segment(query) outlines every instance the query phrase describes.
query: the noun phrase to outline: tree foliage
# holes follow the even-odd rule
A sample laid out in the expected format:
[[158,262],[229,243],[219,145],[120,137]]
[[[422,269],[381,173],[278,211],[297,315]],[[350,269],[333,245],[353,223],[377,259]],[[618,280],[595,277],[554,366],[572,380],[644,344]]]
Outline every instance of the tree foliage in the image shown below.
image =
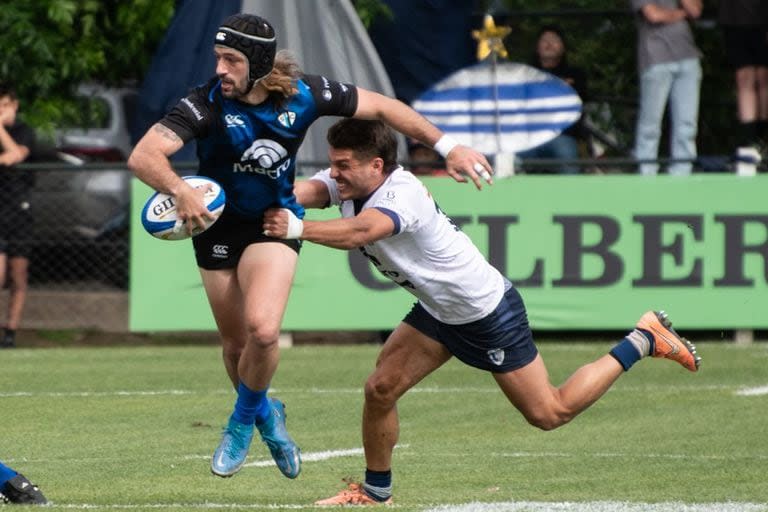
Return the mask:
[[32,125],[49,132],[54,127],[77,123],[81,113],[72,95],[77,84],[90,81],[108,84],[121,84],[127,81],[140,79],[152,56],[153,51],[163,34],[173,13],[174,0],[37,0],[33,2],[18,0],[3,3],[3,13],[0,17],[0,46],[3,56],[0,66],[0,80],[13,82],[19,92],[21,103],[21,116]]

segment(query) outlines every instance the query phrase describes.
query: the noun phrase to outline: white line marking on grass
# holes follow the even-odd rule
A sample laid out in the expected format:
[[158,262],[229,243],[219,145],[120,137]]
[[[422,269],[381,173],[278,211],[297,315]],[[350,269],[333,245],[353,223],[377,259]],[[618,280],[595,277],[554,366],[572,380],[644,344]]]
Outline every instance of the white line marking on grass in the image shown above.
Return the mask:
[[[332,450],[327,451],[303,453],[301,455],[302,462],[315,461],[322,461],[336,458],[363,455],[364,451],[363,448],[354,448],[350,449]],[[275,464],[273,460],[262,460],[244,464],[244,467],[261,467],[274,466]],[[394,449],[399,449],[408,448],[410,444],[397,444]]]
[[[0,398],[29,397],[79,397],[88,398],[111,397],[148,397],[210,395],[229,395],[234,393],[231,389],[193,390],[166,389],[162,390],[129,391],[125,390],[107,391],[34,392],[30,391],[0,392]],[[745,387],[741,385],[696,385],[680,386],[676,385],[673,390],[679,393],[711,391],[732,391],[739,396],[756,396],[768,394],[768,386],[750,387]],[[409,394],[437,394],[480,393],[497,394],[501,391],[496,386],[480,387],[455,387],[423,386],[409,390]],[[350,394],[361,395],[363,391],[361,386],[360,388],[321,388],[299,389],[271,389],[274,394],[286,393],[307,394]],[[668,386],[643,385],[637,386],[623,386],[619,384],[611,388],[608,392],[646,392],[661,389],[668,391]]]
[[289,504],[241,504],[219,503],[203,502],[205,503],[162,503],[140,504],[60,504],[50,503],[44,507],[48,509],[100,510],[163,509],[179,509],[183,510],[200,509],[246,510],[285,510],[313,508],[313,505]]
[[197,394],[197,392],[185,390],[158,390],[156,391],[120,391],[98,392],[17,392],[0,393],[0,398],[21,397],[30,397],[34,396],[41,397],[95,397],[132,396],[171,396],[190,395]]
[[602,501],[600,502],[522,502],[472,503],[457,505],[443,505],[428,509],[424,512],[765,512],[768,508],[765,504],[728,502],[724,503],[713,503],[691,504],[676,502],[648,503],[637,503]]
[[[481,503],[477,502],[464,504],[417,506],[425,512],[765,512],[768,508],[765,504],[736,502],[689,504],[680,502],[638,503],[602,501],[598,502],[545,502],[522,501],[514,502]],[[257,503],[245,504],[202,502],[204,503],[159,503],[137,504],[62,504],[50,503],[46,509],[93,510],[171,509],[191,510],[200,509],[242,510],[281,510],[314,509],[323,510],[328,508],[304,504],[261,504]],[[398,503],[385,508],[390,509],[400,508]],[[415,509],[412,505],[409,509]]]
[[[302,462],[313,461],[321,461],[336,458],[362,455],[364,452],[362,448],[352,448],[354,449],[334,450],[318,452],[302,453],[301,457]],[[243,467],[258,467],[275,466],[275,461],[271,460],[263,460],[246,463]]]
[[739,396],[757,396],[764,395],[768,394],[768,386],[759,386],[761,387],[742,388],[738,390],[735,394]]
[[618,453],[591,453],[543,452],[513,452],[509,453],[495,453],[496,456],[515,458],[564,458],[577,457],[581,458],[585,457],[600,458],[631,458],[638,459],[642,458],[659,459],[703,460],[768,460],[768,455],[752,454],[742,456],[732,455],[679,454],[668,454],[652,453],[640,454]]

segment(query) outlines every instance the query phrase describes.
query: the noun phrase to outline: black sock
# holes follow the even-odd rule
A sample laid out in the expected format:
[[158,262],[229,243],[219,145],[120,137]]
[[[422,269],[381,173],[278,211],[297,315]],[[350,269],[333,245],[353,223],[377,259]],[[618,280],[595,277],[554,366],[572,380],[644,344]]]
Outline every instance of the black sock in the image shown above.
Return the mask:
[[739,127],[739,146],[749,146],[754,144],[758,136],[758,122],[753,121],[751,122],[740,122]]

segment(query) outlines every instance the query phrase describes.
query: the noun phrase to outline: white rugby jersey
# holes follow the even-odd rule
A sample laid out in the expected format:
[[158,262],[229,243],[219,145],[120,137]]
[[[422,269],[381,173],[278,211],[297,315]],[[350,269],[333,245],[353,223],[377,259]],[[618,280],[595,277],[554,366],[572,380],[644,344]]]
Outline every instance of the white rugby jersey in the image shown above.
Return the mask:
[[448,324],[464,324],[484,318],[497,307],[504,293],[504,280],[501,274],[489,263],[472,242],[440,209],[424,185],[413,174],[399,167],[389,175],[383,184],[366,199],[340,201],[336,183],[330,176],[330,169],[318,172],[312,178],[324,182],[328,188],[332,204],[339,205],[343,218],[352,217],[366,208],[376,208],[389,216],[395,224],[394,233],[389,237],[366,245],[360,249],[380,272],[416,296],[424,308],[437,319]]

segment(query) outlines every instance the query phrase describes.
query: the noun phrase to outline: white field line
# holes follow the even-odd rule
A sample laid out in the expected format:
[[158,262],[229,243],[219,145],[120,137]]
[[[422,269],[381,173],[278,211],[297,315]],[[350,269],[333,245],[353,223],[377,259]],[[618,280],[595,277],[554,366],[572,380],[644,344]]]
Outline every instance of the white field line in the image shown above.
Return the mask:
[[[718,460],[737,461],[768,460],[768,454],[730,455],[686,454],[652,453],[637,454],[633,453],[547,452],[498,452],[488,455],[493,457],[512,458],[539,458],[543,459],[560,458],[596,458],[647,459],[666,459],[700,461]],[[365,453],[362,448],[349,448],[343,449],[302,453],[302,462],[316,462],[345,457],[361,456]],[[165,459],[169,461],[175,461],[210,460],[211,454],[189,454]],[[56,462],[52,459],[37,459],[20,458],[16,459],[3,459],[7,464],[30,463],[46,464]],[[66,463],[89,463],[116,460],[112,458],[91,458],[78,459],[68,458]],[[245,464],[244,467],[267,467],[274,466],[274,461],[270,459],[260,459]],[[396,449],[400,450],[410,448],[410,444],[397,444]],[[125,461],[124,456],[118,460]]]
[[453,505],[443,505],[428,509],[424,512],[764,512],[768,510],[768,505],[764,504],[734,502],[690,504],[680,502],[640,503],[602,501],[600,502],[510,502],[488,503],[473,503]]
[[[424,512],[763,512],[768,511],[768,504],[730,502],[690,504],[679,502],[639,503],[604,501],[590,502],[547,502],[521,501],[519,502],[475,503],[444,505],[409,505],[407,510],[420,510]],[[327,507],[320,507],[308,504],[269,504],[263,503],[241,504],[204,502],[198,503],[98,504],[62,504],[50,503],[45,509],[90,510],[145,510],[152,509],[163,510],[167,509],[188,510],[289,510],[306,509],[327,510]],[[387,510],[402,508],[397,504],[386,507]]]
[[741,388],[734,393],[738,396],[759,396],[768,394],[768,386],[762,386],[758,387]]
[[745,461],[756,460],[768,460],[768,454],[730,455],[683,454],[657,453],[632,454],[626,453],[599,453],[580,452],[576,453],[560,452],[515,452],[505,453],[493,453],[494,456],[513,458],[569,458],[573,457],[584,458],[611,458],[634,459],[667,459],[700,461],[715,460],[734,461],[741,460]]
[[[235,395],[233,390],[227,388],[202,391],[173,389],[163,390],[140,390],[92,391],[73,391],[69,392],[31,391],[0,392],[0,398],[37,397],[49,397],[58,398],[65,397],[80,398],[125,397],[203,396],[208,395]],[[748,387],[741,385],[676,385],[673,389],[678,392],[731,391],[738,396],[756,396],[768,394],[768,386]],[[449,387],[419,386],[408,391],[409,395],[422,393],[431,394],[483,393],[494,394],[500,393],[499,389],[493,386],[471,387]],[[269,393],[280,394],[362,394],[362,387],[358,388],[272,388]],[[669,386],[642,385],[638,386],[624,386],[617,384],[609,392],[644,392],[661,389],[669,392]]]
[[[301,458],[302,463],[310,461],[322,461],[334,458],[356,456],[360,456],[364,454],[363,448],[352,448],[354,449],[336,450],[318,452],[302,453]],[[261,467],[274,466],[275,462],[270,459],[268,460],[263,460],[246,463],[243,467]]]

